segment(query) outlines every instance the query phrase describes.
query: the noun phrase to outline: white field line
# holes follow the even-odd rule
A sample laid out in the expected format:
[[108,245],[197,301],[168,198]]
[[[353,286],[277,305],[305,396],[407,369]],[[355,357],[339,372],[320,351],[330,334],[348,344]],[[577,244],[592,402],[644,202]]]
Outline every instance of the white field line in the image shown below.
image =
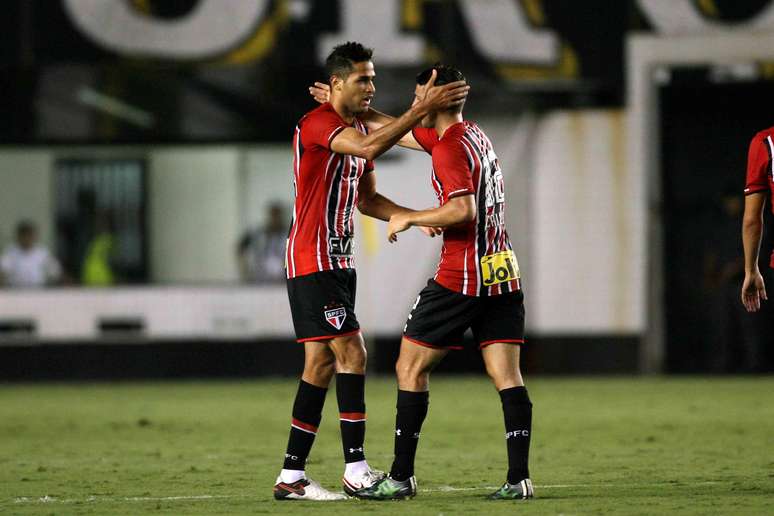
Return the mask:
[[[28,497],[18,497],[13,500],[13,504],[75,504],[105,502],[153,502],[186,501],[242,499],[264,499],[267,495],[259,494],[247,494],[243,495],[189,495],[158,497],[146,496],[126,497],[92,496],[85,498],[59,498],[46,495],[38,498]],[[598,487],[634,487],[653,488],[676,487],[694,487],[720,484],[720,481],[705,481],[703,482],[668,482],[644,484],[622,484],[616,483],[594,484],[554,484],[534,485],[535,489],[593,488]],[[460,487],[445,486],[440,487],[419,489],[422,493],[447,492],[485,491],[497,489],[501,486]]]

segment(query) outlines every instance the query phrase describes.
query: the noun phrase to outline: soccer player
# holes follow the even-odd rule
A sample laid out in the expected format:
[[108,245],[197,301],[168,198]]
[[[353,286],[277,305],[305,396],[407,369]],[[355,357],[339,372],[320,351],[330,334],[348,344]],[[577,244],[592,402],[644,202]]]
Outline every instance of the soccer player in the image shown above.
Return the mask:
[[332,493],[306,477],[305,465],[319,425],[328,385],[335,372],[345,466],[343,484],[346,492],[351,495],[372,486],[381,476],[369,468],[363,449],[366,415],[364,397],[364,380],[366,352],[354,310],[356,281],[353,259],[353,211],[356,206],[363,214],[386,220],[403,209],[376,192],[372,161],[395,144],[428,113],[461,103],[468,92],[464,82],[434,86],[434,78],[418,92],[418,99],[406,113],[370,133],[358,116],[368,111],[375,90],[372,51],[358,43],[350,42],[336,47],[326,60],[331,100],[308,113],[298,122],[293,140],[295,205],[287,245],[286,260],[288,293],[297,340],[305,345],[305,365],[293,407],[291,428],[283,467],[274,487],[275,499],[331,500],[342,499],[344,495]]
[[[414,463],[420,431],[428,409],[430,372],[450,350],[462,348],[464,331],[470,327],[481,351],[487,371],[500,395],[504,415],[508,468],[506,483],[489,497],[493,499],[526,499],[534,496],[528,466],[531,431],[532,406],[519,369],[520,345],[524,343],[524,309],[518,264],[505,227],[505,197],[502,171],[491,142],[475,123],[463,120],[461,104],[432,112],[412,132],[414,140],[432,156],[432,183],[440,203],[440,208],[421,211],[400,211],[391,216],[388,227],[388,240],[395,243],[398,234],[412,226],[442,227],[444,243],[440,262],[435,276],[420,293],[408,317],[397,364],[398,390],[394,459],[389,476],[381,478],[369,488],[357,492],[356,497],[373,499],[394,499],[414,496],[417,492]],[[437,78],[434,84],[446,84],[464,80],[463,74],[452,67],[438,65],[418,75],[416,90],[418,100],[423,87],[434,74]],[[375,127],[391,118],[377,113],[368,122]],[[316,97],[325,92],[319,86],[309,90]]]
[[[763,212],[767,196],[771,196],[772,212],[774,208],[774,126],[756,134],[752,140],[749,148],[746,179],[745,196],[745,203],[742,232],[745,275],[741,291],[741,300],[747,312],[757,312],[761,306],[761,300],[767,300],[764,281],[758,265],[763,225]],[[774,268],[774,252],[770,260],[770,266]]]

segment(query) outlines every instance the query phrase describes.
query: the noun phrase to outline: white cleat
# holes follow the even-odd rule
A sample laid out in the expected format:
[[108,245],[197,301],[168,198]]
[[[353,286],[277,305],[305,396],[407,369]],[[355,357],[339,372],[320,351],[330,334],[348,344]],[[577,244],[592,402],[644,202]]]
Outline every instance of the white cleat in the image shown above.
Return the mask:
[[347,500],[348,498],[345,494],[330,492],[315,481],[305,478],[292,483],[284,483],[279,476],[273,488],[274,498],[277,500],[298,500],[321,501],[328,501]]
[[370,468],[357,476],[353,477],[347,477],[346,475],[342,478],[343,490],[350,496],[356,496],[358,492],[371,487],[385,477],[386,475],[383,471],[375,470],[371,470]]

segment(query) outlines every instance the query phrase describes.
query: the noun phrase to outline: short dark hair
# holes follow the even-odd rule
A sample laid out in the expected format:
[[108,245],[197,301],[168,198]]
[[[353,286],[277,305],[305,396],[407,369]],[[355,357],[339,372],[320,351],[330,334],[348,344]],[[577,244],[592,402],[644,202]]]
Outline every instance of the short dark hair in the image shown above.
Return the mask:
[[[455,67],[438,62],[431,67],[419,73],[416,77],[416,83],[421,86],[426,84],[430,80],[433,70],[437,70],[437,76],[434,84],[437,86],[448,84],[453,82],[466,80],[462,72]],[[463,108],[464,102],[463,103],[447,110],[452,113],[461,113]]]
[[373,49],[367,48],[361,44],[356,42],[346,42],[335,47],[326,59],[326,70],[329,77],[334,75],[343,79],[346,79],[352,71],[355,63],[370,61],[373,53]]
[[433,70],[437,70],[437,76],[434,84],[439,86],[458,81],[466,80],[461,71],[452,66],[443,64],[439,62],[435,64],[431,67],[423,71],[416,76],[416,83],[420,85],[426,84],[430,79]]

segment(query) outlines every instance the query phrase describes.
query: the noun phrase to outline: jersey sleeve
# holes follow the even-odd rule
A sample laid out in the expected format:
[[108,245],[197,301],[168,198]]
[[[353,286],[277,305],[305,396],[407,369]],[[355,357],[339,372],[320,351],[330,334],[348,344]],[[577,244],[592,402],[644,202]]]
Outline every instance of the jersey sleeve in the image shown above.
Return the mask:
[[769,136],[762,138],[756,136],[752,141],[749,148],[747,166],[746,183],[744,191],[745,195],[770,190],[770,184],[769,179],[772,168],[772,138]]
[[347,127],[340,118],[331,112],[319,111],[312,114],[305,119],[301,127],[301,142],[304,147],[311,147],[317,145],[330,150],[330,145],[333,139],[343,130]]
[[364,173],[366,173],[374,171],[375,167],[374,161],[370,160],[367,160],[365,164],[364,171]]
[[433,169],[438,180],[441,184],[443,204],[453,197],[469,194],[474,194],[475,190],[472,181],[472,174],[467,155],[460,142],[454,142],[434,146],[432,155]]
[[439,140],[436,130],[432,128],[417,127],[412,130],[412,134],[422,148],[427,152],[432,154],[433,149]]

